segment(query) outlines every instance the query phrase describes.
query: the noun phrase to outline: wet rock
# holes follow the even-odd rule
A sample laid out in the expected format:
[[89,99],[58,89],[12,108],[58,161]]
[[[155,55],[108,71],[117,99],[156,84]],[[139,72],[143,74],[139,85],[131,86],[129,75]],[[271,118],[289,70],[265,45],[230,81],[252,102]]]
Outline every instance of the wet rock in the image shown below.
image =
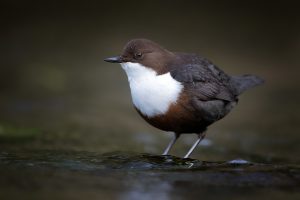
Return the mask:
[[[298,195],[300,186],[300,166],[276,165],[253,163],[243,160],[238,160],[215,162],[208,162],[191,159],[184,159],[172,156],[165,156],[127,152],[115,152],[103,154],[87,152],[32,151],[20,152],[0,152],[0,196],[5,194],[14,195],[19,198],[18,194],[24,194],[31,197],[33,189],[36,198],[53,199],[58,192],[60,196],[70,197],[70,191],[79,195],[95,194],[96,198],[123,199],[147,199],[165,197],[162,199],[192,199],[196,196],[221,198],[223,193],[231,197],[241,197],[245,194],[250,194],[259,191],[263,193],[272,188],[272,195],[276,196],[278,192],[287,195]],[[7,193],[7,191],[20,191],[24,193]],[[218,187],[218,193],[213,192]]]

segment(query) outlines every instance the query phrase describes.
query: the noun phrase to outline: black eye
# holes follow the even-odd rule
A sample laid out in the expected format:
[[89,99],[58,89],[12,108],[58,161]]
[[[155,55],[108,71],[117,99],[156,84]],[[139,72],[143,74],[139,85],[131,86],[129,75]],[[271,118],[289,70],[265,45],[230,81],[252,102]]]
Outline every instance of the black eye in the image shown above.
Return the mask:
[[136,58],[134,59],[141,59],[143,54],[140,52],[136,53],[135,53],[134,57]]

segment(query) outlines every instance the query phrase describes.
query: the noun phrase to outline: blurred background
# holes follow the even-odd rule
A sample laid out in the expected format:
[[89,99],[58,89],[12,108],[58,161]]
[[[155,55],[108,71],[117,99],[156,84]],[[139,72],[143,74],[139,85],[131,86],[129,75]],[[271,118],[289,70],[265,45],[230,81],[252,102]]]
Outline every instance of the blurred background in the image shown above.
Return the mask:
[[[239,105],[225,118],[208,129],[207,138],[194,153],[192,157],[211,161],[241,158],[253,161],[300,163],[299,155],[300,127],[300,83],[299,79],[300,25],[299,7],[292,0],[283,3],[255,1],[244,2],[186,1],[46,1],[2,1],[1,5],[0,64],[0,149],[46,149],[92,151],[102,153],[116,151],[129,151],[159,154],[164,150],[172,135],[155,129],[142,120],[133,108],[126,76],[119,65],[113,65],[102,61],[106,57],[119,54],[128,40],[135,38],[147,38],[155,41],[172,51],[194,52],[208,58],[229,74],[242,74],[251,73],[263,77],[266,81],[265,85],[246,92],[240,98]],[[177,143],[171,154],[182,157],[197,137],[193,135],[185,135]]]

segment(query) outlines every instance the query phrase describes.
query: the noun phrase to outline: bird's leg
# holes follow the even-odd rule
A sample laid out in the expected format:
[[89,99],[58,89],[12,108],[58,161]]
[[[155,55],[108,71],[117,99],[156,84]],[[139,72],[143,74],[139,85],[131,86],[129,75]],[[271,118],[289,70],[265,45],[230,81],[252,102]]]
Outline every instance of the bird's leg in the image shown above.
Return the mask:
[[184,158],[188,158],[194,150],[198,145],[204,138],[206,134],[205,133],[201,133],[199,134],[198,135],[198,139],[196,141],[185,156],[184,157]]
[[170,150],[175,143],[178,138],[179,138],[180,134],[176,133],[174,133],[174,137],[173,138],[170,142],[165,150],[162,155],[167,155]]

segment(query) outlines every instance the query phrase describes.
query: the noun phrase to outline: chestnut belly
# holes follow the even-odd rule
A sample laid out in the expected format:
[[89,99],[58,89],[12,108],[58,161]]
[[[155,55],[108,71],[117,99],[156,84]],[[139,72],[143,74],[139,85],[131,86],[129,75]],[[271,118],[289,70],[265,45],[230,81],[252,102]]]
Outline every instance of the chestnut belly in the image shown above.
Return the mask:
[[201,133],[205,131],[207,126],[211,124],[206,121],[200,117],[196,115],[190,110],[185,108],[185,107],[178,105],[171,105],[169,109],[165,114],[159,115],[152,117],[146,117],[148,116],[142,114],[138,109],[136,109],[141,116],[150,124],[155,127],[164,131],[170,131],[182,134],[183,133]]

